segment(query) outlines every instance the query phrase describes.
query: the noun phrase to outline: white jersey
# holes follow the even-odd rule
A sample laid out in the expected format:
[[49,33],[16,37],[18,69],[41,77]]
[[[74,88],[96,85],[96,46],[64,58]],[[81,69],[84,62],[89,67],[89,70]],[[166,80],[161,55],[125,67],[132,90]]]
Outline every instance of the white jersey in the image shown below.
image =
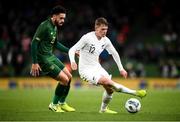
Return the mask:
[[69,50],[69,54],[70,62],[75,62],[75,53],[77,50],[80,51],[79,64],[79,72],[83,71],[84,70],[88,70],[93,68],[101,67],[100,63],[99,62],[99,56],[104,49],[106,49],[110,55],[111,53],[118,67],[119,71],[123,70],[123,66],[122,66],[120,58],[118,54],[108,37],[102,37],[99,41],[97,38],[94,31],[92,32],[90,32],[82,36],[80,40]]

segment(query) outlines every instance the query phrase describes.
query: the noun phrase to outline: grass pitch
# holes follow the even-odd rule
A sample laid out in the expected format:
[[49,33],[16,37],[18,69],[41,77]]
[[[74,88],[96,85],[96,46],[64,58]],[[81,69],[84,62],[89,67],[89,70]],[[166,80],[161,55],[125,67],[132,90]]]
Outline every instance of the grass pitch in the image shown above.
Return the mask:
[[48,110],[48,106],[52,98],[54,91],[53,89],[30,89],[22,90],[18,89],[10,90],[0,90],[0,121],[14,121],[12,120],[21,121],[176,121],[180,120],[180,90],[162,90],[148,91],[148,95],[144,98],[142,100],[138,98],[142,104],[142,108],[139,112],[135,114],[131,114],[126,111],[124,107],[125,102],[128,98],[135,97],[127,94],[117,93],[114,94],[113,99],[109,107],[113,110],[118,111],[118,114],[114,115],[106,114],[100,114],[98,113],[101,102],[103,89],[102,88],[84,89],[71,89],[70,93],[68,97],[67,102],[72,106],[76,108],[76,112],[59,113],[55,113]]

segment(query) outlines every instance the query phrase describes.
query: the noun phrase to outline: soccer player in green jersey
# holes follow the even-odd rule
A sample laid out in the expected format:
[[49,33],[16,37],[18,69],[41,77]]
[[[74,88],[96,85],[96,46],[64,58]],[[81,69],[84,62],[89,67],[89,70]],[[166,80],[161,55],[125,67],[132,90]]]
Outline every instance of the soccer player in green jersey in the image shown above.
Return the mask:
[[32,76],[39,76],[40,72],[41,71],[58,81],[59,81],[55,90],[55,94],[53,100],[49,105],[49,109],[55,112],[71,112],[76,110],[74,108],[69,106],[65,101],[66,98],[68,94],[70,87],[70,83],[72,76],[71,74],[61,61],[53,54],[53,49],[56,48],[61,51],[67,53],[68,53],[69,49],[57,41],[57,28],[62,26],[65,20],[66,15],[66,11],[64,7],[60,6],[56,6],[51,10],[50,17],[46,20],[41,23],[37,29],[35,34],[32,40],[31,47],[32,59],[32,63],[31,72]]

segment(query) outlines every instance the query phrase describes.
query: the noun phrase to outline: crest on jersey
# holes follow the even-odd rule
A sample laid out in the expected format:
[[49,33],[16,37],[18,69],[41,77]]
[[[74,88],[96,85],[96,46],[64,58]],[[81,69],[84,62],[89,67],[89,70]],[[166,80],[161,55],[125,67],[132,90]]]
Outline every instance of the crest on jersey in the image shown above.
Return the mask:
[[105,44],[103,44],[102,47],[103,50],[105,48]]

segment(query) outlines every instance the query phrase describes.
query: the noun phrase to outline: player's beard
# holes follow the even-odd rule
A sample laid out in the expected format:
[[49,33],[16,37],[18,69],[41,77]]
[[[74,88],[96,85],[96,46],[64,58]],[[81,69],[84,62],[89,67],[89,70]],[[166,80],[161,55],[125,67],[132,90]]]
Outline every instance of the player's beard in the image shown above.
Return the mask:
[[55,25],[58,27],[61,27],[64,23],[65,22],[61,22],[55,21]]

